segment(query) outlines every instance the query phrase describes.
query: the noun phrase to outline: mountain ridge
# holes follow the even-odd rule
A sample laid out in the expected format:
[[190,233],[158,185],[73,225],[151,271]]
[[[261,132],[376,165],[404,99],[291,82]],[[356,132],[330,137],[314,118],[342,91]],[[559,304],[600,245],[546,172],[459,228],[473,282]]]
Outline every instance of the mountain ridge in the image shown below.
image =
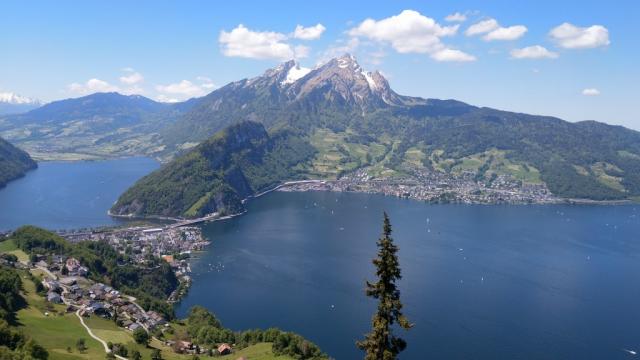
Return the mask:
[[[296,62],[290,61],[268,70],[259,76],[233,82],[209,94],[162,133],[167,147],[190,154],[184,144],[195,144],[214,133],[239,122],[250,121],[262,123],[269,133],[285,128],[315,150],[313,157],[304,163],[304,169],[297,175],[305,179],[338,179],[360,174],[372,179],[404,179],[410,183],[417,183],[434,174],[454,183],[467,179],[467,186],[478,187],[474,193],[452,196],[455,201],[471,201],[494,196],[494,181],[521,189],[532,185],[561,198],[600,200],[621,200],[640,196],[640,132],[590,121],[571,123],[554,117],[532,115],[474,106],[455,100],[425,99],[400,95],[394,92],[380,73],[364,71],[353,56],[347,54],[308,71],[302,71]],[[288,76],[292,69],[299,72],[295,78]],[[185,216],[183,211],[172,215]],[[282,177],[281,182],[293,179]]]
[[159,131],[196,104],[198,100],[193,99],[180,103],[160,103],[140,95],[124,95],[114,92],[108,93],[96,93],[78,98],[66,99],[53,102],[23,114],[0,116],[0,135],[23,147],[34,156],[47,160],[56,159],[52,154],[57,154],[62,160],[94,159],[145,154],[149,156],[162,149]]

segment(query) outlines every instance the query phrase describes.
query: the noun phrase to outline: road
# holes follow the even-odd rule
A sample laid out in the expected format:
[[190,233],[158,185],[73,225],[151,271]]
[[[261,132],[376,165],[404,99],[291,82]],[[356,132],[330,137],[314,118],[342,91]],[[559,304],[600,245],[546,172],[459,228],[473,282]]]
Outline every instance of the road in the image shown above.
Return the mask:
[[[96,340],[102,344],[106,353],[110,353],[112,352],[109,348],[107,342],[106,342],[93,333],[93,332],[85,323],[83,318],[80,314],[80,310],[79,310],[75,313],[78,318],[83,326],[91,337]],[[123,360],[127,360],[127,358],[114,354],[117,359]]]

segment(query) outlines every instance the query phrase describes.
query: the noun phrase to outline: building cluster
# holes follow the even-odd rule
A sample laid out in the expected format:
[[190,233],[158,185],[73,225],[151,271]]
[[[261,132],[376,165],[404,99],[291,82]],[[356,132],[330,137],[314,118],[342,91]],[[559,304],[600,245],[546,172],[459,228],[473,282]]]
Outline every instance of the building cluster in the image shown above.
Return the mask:
[[538,204],[561,202],[560,199],[552,195],[545,184],[535,184],[525,183],[505,174],[495,175],[489,180],[478,180],[476,172],[468,171],[457,174],[444,173],[440,171],[414,170],[412,175],[400,177],[376,178],[369,174],[365,168],[335,180],[294,182],[280,188],[279,191],[297,191],[320,190],[324,191],[377,193],[386,195],[438,203],[491,204],[507,203],[512,204],[539,203]]
[[181,285],[175,292],[171,294],[168,300],[174,302],[179,300],[191,283],[191,270],[188,260],[192,252],[202,250],[210,243],[203,238],[200,227],[188,227],[159,227],[155,228],[139,227],[90,231],[66,232],[58,233],[69,241],[75,242],[82,241],[104,241],[111,245],[119,253],[128,255],[133,263],[144,263],[150,256],[164,259],[170,264]]
[[85,268],[79,265],[79,261],[75,258],[58,255],[52,255],[49,260],[40,256],[34,266],[48,274],[42,282],[47,292],[46,298],[50,303],[65,304],[68,311],[76,311],[83,316],[88,316],[92,314],[106,318],[117,317],[119,325],[133,331],[141,327],[149,331],[165,325],[167,321],[159,314],[153,311],[146,311],[135,303],[134,299],[107,285],[94,282],[87,278],[88,272]]

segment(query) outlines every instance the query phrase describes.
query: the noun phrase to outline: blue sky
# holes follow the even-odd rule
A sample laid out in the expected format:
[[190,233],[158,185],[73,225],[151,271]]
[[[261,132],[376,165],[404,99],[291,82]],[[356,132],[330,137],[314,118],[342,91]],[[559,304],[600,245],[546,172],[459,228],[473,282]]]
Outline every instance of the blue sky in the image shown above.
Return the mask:
[[[4,1],[0,13],[0,92],[12,92],[49,101],[105,90],[139,93],[154,99],[177,100],[204,94],[231,81],[257,75],[291,56],[296,56],[303,66],[312,67],[331,56],[349,50],[367,70],[382,70],[395,90],[402,94],[434,98],[453,98],[477,105],[530,113],[556,116],[571,121],[593,119],[640,130],[640,119],[634,106],[640,98],[640,52],[637,19],[640,14],[640,5],[634,1],[495,1],[342,1],[301,2],[297,1],[251,2],[238,0],[230,2],[198,1],[107,1],[50,1],[44,2]],[[472,32],[468,28],[483,21]]]

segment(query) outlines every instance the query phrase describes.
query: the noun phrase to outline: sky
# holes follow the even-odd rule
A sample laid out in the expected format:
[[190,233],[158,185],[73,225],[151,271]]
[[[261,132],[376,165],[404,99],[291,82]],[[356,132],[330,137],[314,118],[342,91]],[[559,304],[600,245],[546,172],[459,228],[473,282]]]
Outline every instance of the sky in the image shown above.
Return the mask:
[[230,82],[258,75],[284,61],[294,58],[303,66],[312,67],[349,51],[366,70],[381,70],[397,93],[428,98],[457,99],[474,105],[535,114],[556,116],[569,121],[596,120],[640,130],[640,119],[635,106],[640,98],[640,32],[637,20],[640,14],[640,2],[628,0],[618,1],[428,1],[223,1],[20,1],[4,0],[0,9],[0,91],[50,101],[104,91],[140,94],[159,101],[179,101],[206,94]]

